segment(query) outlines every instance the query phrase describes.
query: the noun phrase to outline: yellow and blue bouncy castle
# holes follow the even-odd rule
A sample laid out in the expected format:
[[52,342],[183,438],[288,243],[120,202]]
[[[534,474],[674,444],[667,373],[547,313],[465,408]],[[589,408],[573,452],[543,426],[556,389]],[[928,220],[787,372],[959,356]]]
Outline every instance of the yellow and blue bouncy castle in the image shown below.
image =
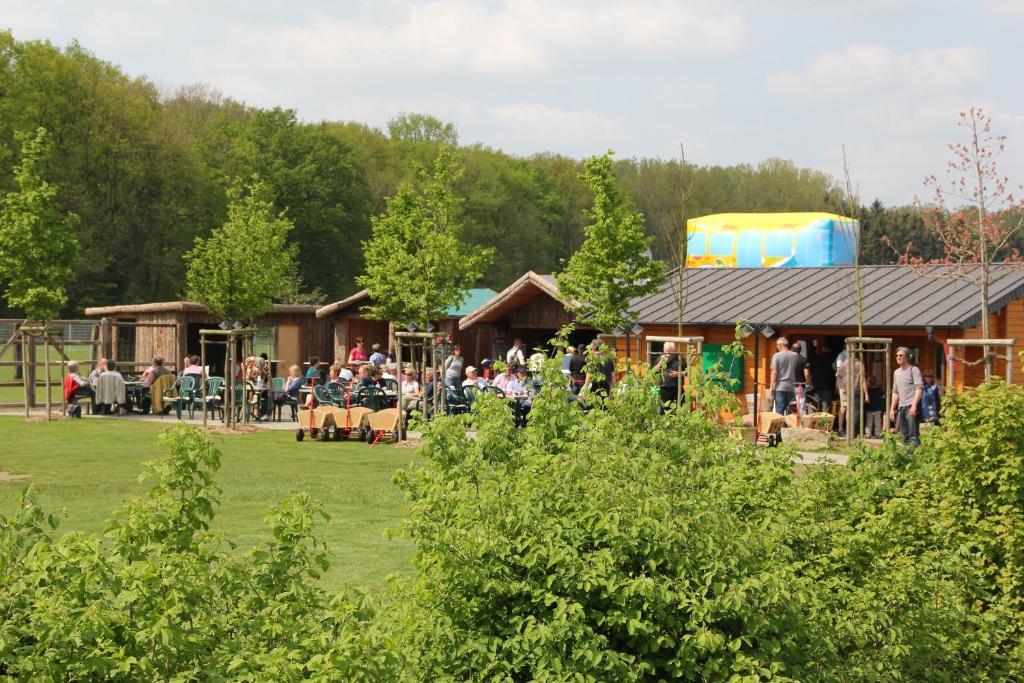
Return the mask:
[[857,220],[828,213],[807,212],[803,213],[734,213],[716,214],[687,220],[688,247],[686,267],[779,267],[852,265],[854,261],[854,250],[859,231],[859,224]]

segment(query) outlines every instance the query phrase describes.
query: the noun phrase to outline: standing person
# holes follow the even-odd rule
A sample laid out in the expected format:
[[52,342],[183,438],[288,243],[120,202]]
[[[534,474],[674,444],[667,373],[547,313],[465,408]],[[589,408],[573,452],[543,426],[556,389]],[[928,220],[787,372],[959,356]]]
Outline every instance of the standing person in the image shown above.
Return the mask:
[[923,421],[935,424],[939,423],[941,404],[941,398],[943,394],[943,388],[936,382],[934,373],[930,371],[922,373],[924,386],[921,401],[921,416]]
[[464,359],[461,355],[461,349],[460,345],[453,345],[451,354],[444,362],[443,368],[444,370],[444,381],[447,386],[455,387],[459,385],[463,371]]
[[772,356],[771,365],[770,388],[774,399],[774,412],[784,415],[788,406],[796,397],[796,385],[801,380],[809,384],[811,380],[809,371],[803,356],[790,350],[789,340],[785,337],[780,337],[777,341],[777,352]]
[[920,444],[919,432],[920,412],[920,403],[924,388],[923,378],[919,369],[911,364],[909,358],[909,348],[900,346],[896,352],[896,362],[898,366],[893,375],[893,389],[891,397],[890,420],[897,425],[904,442],[914,447]]
[[364,362],[366,362],[368,357],[366,352],[364,340],[362,337],[356,337],[355,342],[355,346],[350,350],[348,358],[348,365],[358,365]]
[[563,357],[561,365],[561,372],[567,379],[571,376],[570,367],[573,357],[575,354],[575,349],[572,345],[566,346],[565,354]]
[[[841,437],[849,429],[853,429],[853,433],[857,434],[860,428],[860,414],[870,397],[863,364],[855,354],[841,365],[836,374],[836,380],[843,390],[841,401],[845,401],[839,428]],[[846,389],[850,372],[853,376],[853,396],[848,396]],[[869,427],[865,423],[865,428]]]
[[380,368],[380,366],[387,362],[387,355],[381,351],[381,345],[378,343],[373,343],[371,347],[372,352],[369,357],[369,362],[376,368]]
[[586,369],[585,346],[581,344],[573,355],[569,365],[571,386],[571,390],[574,395],[579,395],[586,383]]
[[513,345],[506,354],[506,364],[509,365],[525,366],[526,360],[523,349],[524,349],[524,344],[521,338],[514,338]]
[[596,372],[588,372],[585,384],[589,386],[589,391],[603,394],[607,396],[611,391],[611,384],[615,370],[614,361],[611,355],[601,353],[600,341],[596,339],[591,344],[590,352],[591,360],[591,367],[597,366]]
[[815,392],[819,401],[820,409],[824,412],[832,413],[832,402],[835,395],[836,383],[834,365],[836,357],[826,340],[816,351],[811,366]]
[[873,374],[868,380],[868,401],[866,407],[866,411],[865,436],[870,436],[874,438],[880,438],[882,434],[882,417],[885,407],[885,401],[884,392],[878,379]]
[[675,342],[665,342],[659,360],[653,369],[664,372],[659,388],[659,396],[662,406],[669,403],[678,404],[682,397],[681,384],[686,373],[686,360],[678,354]]

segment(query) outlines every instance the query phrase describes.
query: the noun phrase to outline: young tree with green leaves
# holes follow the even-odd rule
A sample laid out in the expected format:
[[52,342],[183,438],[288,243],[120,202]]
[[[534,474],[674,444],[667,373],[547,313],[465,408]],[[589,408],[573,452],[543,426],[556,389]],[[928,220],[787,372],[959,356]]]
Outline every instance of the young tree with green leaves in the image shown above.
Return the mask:
[[22,310],[26,318],[34,323],[55,319],[67,301],[66,286],[72,282],[79,244],[76,235],[77,216],[62,210],[57,200],[57,187],[44,179],[44,170],[52,151],[52,141],[45,128],[40,127],[33,134],[20,134],[22,160],[14,169],[16,189],[0,199],[0,272],[6,283],[5,298],[10,306]]
[[603,155],[586,159],[581,177],[593,193],[594,205],[586,214],[591,223],[584,228],[585,239],[579,250],[572,255],[563,272],[556,275],[561,294],[568,301],[573,302],[577,319],[604,331],[631,323],[628,310],[632,298],[653,292],[664,278],[664,265],[648,256],[652,238],[645,233],[643,214],[629,210],[617,188],[612,168],[612,151]]
[[395,196],[389,200],[384,214],[373,218],[372,239],[363,242],[365,273],[357,278],[358,285],[366,288],[374,304],[367,308],[371,317],[401,325],[412,323],[425,327],[428,322],[442,317],[446,309],[461,302],[465,289],[473,286],[493,259],[494,249],[468,246],[462,242],[461,201],[452,188],[462,171],[447,146],[442,146],[429,172],[421,170],[419,186],[402,182]]
[[288,242],[293,223],[283,214],[275,212],[272,198],[266,185],[256,176],[245,189],[235,187],[228,191],[229,204],[227,221],[205,238],[197,238],[194,247],[185,257],[188,263],[187,288],[189,298],[201,303],[215,316],[228,321],[248,321],[270,310],[274,300],[293,293],[297,247]]

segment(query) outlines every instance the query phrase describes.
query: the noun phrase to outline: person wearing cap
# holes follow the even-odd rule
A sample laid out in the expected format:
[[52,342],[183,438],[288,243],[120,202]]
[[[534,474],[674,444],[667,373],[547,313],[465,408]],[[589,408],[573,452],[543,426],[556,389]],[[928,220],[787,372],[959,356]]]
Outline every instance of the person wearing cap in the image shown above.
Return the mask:
[[488,385],[487,381],[481,377],[478,376],[477,369],[473,366],[468,366],[465,370],[466,378],[462,383],[462,387],[472,386],[476,386],[481,389],[482,389]]

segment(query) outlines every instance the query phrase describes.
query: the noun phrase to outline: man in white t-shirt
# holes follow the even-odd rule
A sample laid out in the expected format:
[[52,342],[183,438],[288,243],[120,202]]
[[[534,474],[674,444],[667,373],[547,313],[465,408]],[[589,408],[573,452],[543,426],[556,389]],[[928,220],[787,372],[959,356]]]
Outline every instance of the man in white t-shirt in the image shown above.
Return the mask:
[[512,348],[510,348],[506,355],[506,361],[507,365],[525,366],[526,361],[523,349],[524,349],[524,342],[519,338],[514,339]]

